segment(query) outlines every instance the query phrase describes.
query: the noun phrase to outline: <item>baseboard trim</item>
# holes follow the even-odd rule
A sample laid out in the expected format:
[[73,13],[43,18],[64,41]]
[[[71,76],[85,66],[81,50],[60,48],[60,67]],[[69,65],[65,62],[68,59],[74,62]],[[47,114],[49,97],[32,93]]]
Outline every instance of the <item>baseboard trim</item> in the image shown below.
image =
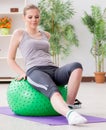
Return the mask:
[[86,76],[82,77],[81,83],[82,82],[95,82],[95,78],[91,76],[89,77]]
[[[90,76],[91,77],[85,76],[83,76],[81,82],[95,82],[95,81],[94,77]],[[0,77],[0,83],[10,83],[11,82],[13,78],[9,77]]]
[[[83,76],[81,82],[95,82],[95,78],[92,76]],[[10,83],[13,79],[13,77],[0,77],[0,83]],[[106,78],[105,81],[106,83]]]
[[3,83],[10,83],[11,82],[13,78],[9,77],[0,77],[0,84]]

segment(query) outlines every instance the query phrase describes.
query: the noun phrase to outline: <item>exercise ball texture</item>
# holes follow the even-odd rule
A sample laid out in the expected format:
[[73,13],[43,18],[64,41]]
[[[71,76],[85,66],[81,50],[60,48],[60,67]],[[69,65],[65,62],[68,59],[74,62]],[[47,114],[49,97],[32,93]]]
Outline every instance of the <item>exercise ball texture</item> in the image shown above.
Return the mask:
[[[18,80],[13,80],[9,85],[7,92],[7,99],[10,109],[16,114],[26,116],[51,116],[58,115],[60,114],[56,112],[53,108],[51,104],[49,99],[44,95],[38,91],[29,84],[27,80],[23,80],[17,81]],[[66,100],[67,94],[67,89],[63,86],[59,86],[59,90],[62,95],[64,99],[65,100]]]

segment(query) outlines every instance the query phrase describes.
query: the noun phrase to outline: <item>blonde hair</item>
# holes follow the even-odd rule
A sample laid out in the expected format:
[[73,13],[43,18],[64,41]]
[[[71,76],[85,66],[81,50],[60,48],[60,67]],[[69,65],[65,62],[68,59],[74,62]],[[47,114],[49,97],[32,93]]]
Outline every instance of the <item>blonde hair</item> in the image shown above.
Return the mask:
[[38,7],[33,4],[28,4],[30,5],[25,6],[23,10],[23,14],[25,17],[27,10],[34,9],[36,9],[40,14],[40,11]]

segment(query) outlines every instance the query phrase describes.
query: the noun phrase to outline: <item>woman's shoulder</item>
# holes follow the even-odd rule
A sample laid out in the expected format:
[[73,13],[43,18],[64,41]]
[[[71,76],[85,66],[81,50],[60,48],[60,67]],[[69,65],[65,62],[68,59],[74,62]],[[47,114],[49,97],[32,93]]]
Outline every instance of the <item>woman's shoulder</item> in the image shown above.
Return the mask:
[[18,41],[20,42],[21,41],[24,34],[25,30],[20,28],[21,29],[16,29],[13,33],[13,38],[14,38]]
[[19,36],[24,34],[23,33],[26,31],[24,29],[20,28],[21,29],[16,29],[13,33],[13,35]]
[[44,32],[48,39],[50,39],[50,35],[51,36],[49,32],[45,31]]
[[51,36],[49,32],[43,30],[39,30],[49,39],[50,39],[50,35]]

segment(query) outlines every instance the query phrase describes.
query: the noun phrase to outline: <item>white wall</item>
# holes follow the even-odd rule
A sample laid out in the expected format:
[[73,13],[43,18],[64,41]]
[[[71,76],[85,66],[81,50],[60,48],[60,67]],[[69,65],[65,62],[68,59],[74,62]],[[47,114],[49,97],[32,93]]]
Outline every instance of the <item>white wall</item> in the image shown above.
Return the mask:
[[[73,47],[71,52],[69,56],[61,61],[61,65],[63,65],[70,62],[77,61],[81,63],[82,63],[84,69],[83,74],[83,76],[93,76],[94,74],[95,68],[95,64],[93,56],[90,54],[90,50],[92,42],[92,37],[85,25],[82,23],[81,18],[83,15],[84,11],[88,11],[86,12],[90,13],[91,7],[90,9],[91,5],[97,5],[101,7],[103,10],[106,6],[106,0],[72,0],[72,4],[76,12],[76,13],[72,19],[71,22],[74,26],[79,40],[79,46],[78,48],[74,47]],[[28,4],[29,3],[36,3],[40,0],[26,0]],[[106,62],[105,64],[105,71],[106,69]]]
[[[83,74],[85,76],[93,76],[94,74],[95,68],[95,64],[93,56],[90,54],[90,50],[92,42],[92,38],[91,33],[90,34],[86,26],[82,23],[81,18],[83,15],[84,11],[87,11],[89,14],[91,10],[91,5],[97,5],[101,7],[102,9],[106,8],[106,1],[104,0],[73,0],[73,6],[76,12],[76,13],[72,19],[71,22],[75,27],[76,33],[78,37],[79,41],[79,46],[78,48],[74,47],[72,48],[72,52],[70,54],[70,56],[69,56],[65,59],[61,61],[61,63],[62,65],[66,63],[68,63],[74,61],[78,61],[82,63],[84,69]],[[105,71],[106,69],[106,62],[105,64]]]
[[[90,54],[90,50],[92,42],[92,38],[91,35],[85,25],[82,23],[81,18],[83,15],[84,11],[88,11],[86,12],[90,13],[91,7],[90,9],[91,5],[97,5],[104,9],[105,7],[106,9],[106,0],[72,0],[73,7],[76,12],[74,16],[71,20],[71,23],[74,25],[76,32],[77,35],[79,40],[79,46],[78,48],[74,47],[72,48],[70,55],[61,61],[61,65],[63,65],[70,62],[77,61],[81,63],[82,63],[84,69],[83,74],[83,76],[93,76],[94,74],[95,68],[95,64],[93,56]],[[40,0],[26,0],[26,3],[36,3]],[[106,70],[106,66],[105,67],[105,72]],[[106,64],[106,60],[105,63]]]

